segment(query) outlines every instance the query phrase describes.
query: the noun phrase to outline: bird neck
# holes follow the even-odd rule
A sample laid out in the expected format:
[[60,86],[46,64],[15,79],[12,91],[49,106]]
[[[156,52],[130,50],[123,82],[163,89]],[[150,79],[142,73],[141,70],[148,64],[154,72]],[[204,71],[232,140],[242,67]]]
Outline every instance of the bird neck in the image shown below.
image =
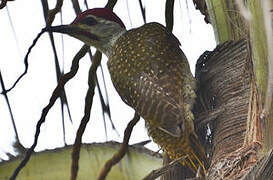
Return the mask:
[[112,53],[112,49],[115,43],[126,31],[126,29],[121,28],[111,34],[111,36],[106,37],[101,41],[103,41],[99,47],[96,47],[109,58],[110,57]]

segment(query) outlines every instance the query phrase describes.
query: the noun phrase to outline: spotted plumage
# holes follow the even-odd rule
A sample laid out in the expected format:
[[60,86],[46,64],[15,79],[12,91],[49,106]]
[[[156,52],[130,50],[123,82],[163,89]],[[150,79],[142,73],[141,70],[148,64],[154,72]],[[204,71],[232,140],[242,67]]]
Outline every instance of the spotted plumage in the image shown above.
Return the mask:
[[[195,86],[195,80],[191,73],[187,59],[179,47],[180,43],[172,34],[167,32],[163,26],[157,23],[149,23],[139,28],[133,29],[123,34],[115,43],[113,47],[111,56],[109,57],[108,66],[114,86],[120,95],[124,102],[135,109],[145,120],[148,132],[155,142],[161,146],[169,155],[173,159],[186,155],[190,156],[187,163],[191,166],[191,161],[196,161],[197,156],[192,153],[192,149],[190,145],[190,136],[198,142],[195,135],[193,121],[194,118],[191,110],[194,102],[195,94],[194,90]],[[191,167],[194,169],[197,167]]]
[[[138,28],[126,31],[122,22],[116,15],[108,10],[102,9],[96,9],[81,14],[71,25],[66,26],[52,27],[52,31],[65,33],[77,38],[88,44],[96,47],[107,55],[109,59],[107,64],[109,69],[112,81],[117,91],[124,102],[136,110],[139,115],[145,119],[146,126],[149,134],[156,143],[169,155],[172,160],[186,155],[188,157],[181,161],[193,170],[197,171],[198,166],[204,167],[206,156],[203,148],[200,144],[194,130],[192,108],[195,97],[195,80],[191,73],[187,59],[180,48],[180,44],[176,37],[165,29],[165,27],[157,23],[148,23]],[[103,13],[106,13],[104,20]]]

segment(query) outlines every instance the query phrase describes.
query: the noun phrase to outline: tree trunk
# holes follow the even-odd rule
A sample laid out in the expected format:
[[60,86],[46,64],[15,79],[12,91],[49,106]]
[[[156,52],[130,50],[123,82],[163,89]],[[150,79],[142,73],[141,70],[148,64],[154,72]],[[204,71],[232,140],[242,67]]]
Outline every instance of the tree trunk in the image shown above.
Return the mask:
[[[196,126],[198,127],[206,121],[210,121],[209,126],[212,133],[212,140],[206,144],[210,157],[211,163],[208,173],[208,179],[233,179],[254,178],[253,174],[262,167],[267,169],[263,169],[260,177],[273,178],[272,173],[267,176],[263,176],[268,170],[272,170],[272,164],[271,155],[265,156],[261,162],[267,162],[257,164],[249,175],[248,172],[255,164],[259,160],[272,149],[273,143],[272,137],[273,133],[273,120],[271,104],[272,100],[272,79],[273,81],[272,66],[272,8],[273,0],[267,2],[272,2],[271,6],[265,5],[265,0],[252,0],[244,1],[226,0],[206,0],[206,6],[198,4],[197,7],[205,14],[213,26],[218,47],[212,52],[201,57],[197,63],[196,76],[199,81],[199,104],[203,104],[204,108],[198,106],[196,116],[197,121]],[[202,134],[203,138],[207,134],[199,130],[199,134]]]
[[[252,67],[250,59],[248,55],[248,44],[246,40],[239,40],[225,43],[219,46],[204,59],[200,58],[198,62],[197,71],[197,76],[200,85],[199,92],[199,96],[203,101],[206,108],[203,112],[196,114],[197,119],[203,119],[199,116],[210,116],[215,112],[217,112],[215,117],[210,121],[209,126],[212,133],[212,143],[209,149],[211,149],[210,155],[211,163],[208,173],[208,179],[218,179],[225,178],[230,179],[242,177],[242,172],[246,171],[258,158],[258,151],[261,147],[259,143],[261,139],[260,126],[253,127],[254,134],[252,134],[252,138],[256,140],[255,142],[245,142],[246,137],[249,132],[247,131],[248,121],[252,112],[257,110],[251,107],[252,101],[256,105],[256,93],[253,78],[251,71]],[[259,125],[258,119],[256,119],[255,125]]]

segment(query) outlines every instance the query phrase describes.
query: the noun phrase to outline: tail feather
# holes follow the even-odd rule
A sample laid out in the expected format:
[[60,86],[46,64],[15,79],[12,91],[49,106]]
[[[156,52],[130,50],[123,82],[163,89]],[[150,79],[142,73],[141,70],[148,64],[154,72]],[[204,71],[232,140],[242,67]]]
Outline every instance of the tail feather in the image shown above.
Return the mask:
[[[205,151],[203,147],[200,143],[199,140],[195,134],[191,134],[189,137],[185,147],[180,150],[184,149],[183,150],[183,153],[186,157],[182,160],[181,161],[181,165],[188,170],[191,170],[189,171],[185,171],[191,174],[195,175],[199,172],[200,172],[200,176],[205,176],[206,172],[207,169],[209,164],[208,163],[207,157]],[[167,153],[172,156],[173,155],[172,153],[174,152],[165,152],[164,155],[164,164],[168,163],[170,159],[165,157],[167,154]],[[173,156],[172,161],[173,160],[175,160],[173,158],[178,158],[177,156]]]
[[193,154],[189,155],[189,160],[191,163],[192,168],[196,171],[195,172],[198,170],[198,166],[202,166],[201,167],[203,170],[205,174],[206,170],[207,169],[209,164],[208,161],[205,151],[198,138],[195,134],[191,134],[189,137],[190,144],[192,151],[192,153]]
[[[167,172],[161,176],[160,180],[178,180],[185,179],[189,178],[194,177],[195,173],[190,170],[189,172],[188,166],[181,165],[184,163],[180,163],[182,164],[177,164],[173,167]],[[172,162],[172,158],[171,160],[166,152],[164,152],[163,161],[163,165],[167,165]]]

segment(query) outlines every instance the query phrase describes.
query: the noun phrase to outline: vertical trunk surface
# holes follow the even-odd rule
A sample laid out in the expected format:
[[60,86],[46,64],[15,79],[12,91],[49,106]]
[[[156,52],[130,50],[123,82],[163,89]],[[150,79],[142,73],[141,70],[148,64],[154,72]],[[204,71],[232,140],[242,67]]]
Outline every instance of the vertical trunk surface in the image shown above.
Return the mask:
[[[272,28],[272,8],[273,0],[266,1],[271,3],[271,8],[264,5],[265,1],[261,0],[249,0],[245,1],[225,0],[206,0],[206,6],[197,6],[207,16],[214,29],[217,44],[221,44],[228,41],[233,40],[246,39],[243,41],[228,43],[219,46],[204,59],[201,58],[198,63],[199,67],[198,75],[200,84],[199,95],[206,106],[205,111],[210,118],[204,118],[204,112],[198,112],[196,115],[198,120],[197,127],[201,120],[215,119],[209,123],[212,133],[212,137],[211,146],[208,146],[211,160],[211,165],[208,173],[210,179],[235,179],[242,178],[246,173],[257,161],[273,147],[273,121],[271,104],[272,98],[272,90],[270,90],[272,83],[269,78],[272,80],[272,56],[270,57],[272,38],[272,29],[270,34],[267,27]],[[270,25],[268,25],[268,19],[270,19]],[[242,16],[242,11],[245,17]]]

